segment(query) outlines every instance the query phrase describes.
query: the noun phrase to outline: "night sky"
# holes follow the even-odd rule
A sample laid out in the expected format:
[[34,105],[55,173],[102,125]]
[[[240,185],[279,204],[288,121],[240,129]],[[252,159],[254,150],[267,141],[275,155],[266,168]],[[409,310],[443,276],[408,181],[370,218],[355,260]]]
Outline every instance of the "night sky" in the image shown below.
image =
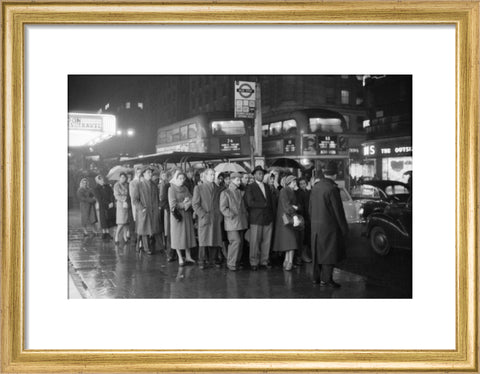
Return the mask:
[[121,91],[127,90],[133,86],[138,86],[141,81],[148,81],[148,76],[114,75],[70,75],[68,81],[68,112],[95,112],[109,101],[112,96]]

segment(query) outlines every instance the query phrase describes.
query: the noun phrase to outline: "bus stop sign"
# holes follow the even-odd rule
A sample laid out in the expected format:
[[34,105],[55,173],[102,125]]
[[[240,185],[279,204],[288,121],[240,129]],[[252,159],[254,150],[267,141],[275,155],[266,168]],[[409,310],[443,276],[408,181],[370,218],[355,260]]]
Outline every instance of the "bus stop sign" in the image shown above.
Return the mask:
[[255,118],[256,100],[256,86],[255,82],[241,81],[235,81],[234,88],[234,96],[235,104],[234,102],[235,111],[234,118]]

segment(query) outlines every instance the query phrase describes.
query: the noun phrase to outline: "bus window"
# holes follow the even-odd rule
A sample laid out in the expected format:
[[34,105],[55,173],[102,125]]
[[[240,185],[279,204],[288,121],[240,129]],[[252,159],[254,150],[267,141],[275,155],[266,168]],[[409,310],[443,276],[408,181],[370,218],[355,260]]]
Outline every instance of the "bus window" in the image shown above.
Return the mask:
[[276,136],[281,134],[281,130],[282,122],[275,122],[270,124],[270,136]]
[[294,119],[290,119],[290,120],[283,121],[283,133],[289,135],[296,135],[297,133],[297,124],[295,120]]
[[245,126],[243,121],[237,121],[212,121],[212,135],[245,135]]
[[187,125],[180,127],[180,139],[183,140],[187,140],[188,136],[188,127]]
[[166,143],[166,132],[164,131],[160,131],[159,133],[158,140],[158,144],[162,144]]
[[177,142],[180,141],[180,129],[178,128],[174,129],[172,129],[172,140],[173,142]]
[[172,141],[172,130],[168,130],[166,133],[166,139],[167,143],[171,143]]
[[310,132],[333,132],[338,133],[343,132],[341,125],[341,120],[337,118],[322,118],[316,117],[318,118],[309,118],[309,122]]
[[197,136],[197,125],[194,123],[188,125],[188,137],[189,139],[196,138]]
[[263,126],[262,124],[262,136],[264,137],[268,137],[269,133],[269,126],[268,124],[264,124]]

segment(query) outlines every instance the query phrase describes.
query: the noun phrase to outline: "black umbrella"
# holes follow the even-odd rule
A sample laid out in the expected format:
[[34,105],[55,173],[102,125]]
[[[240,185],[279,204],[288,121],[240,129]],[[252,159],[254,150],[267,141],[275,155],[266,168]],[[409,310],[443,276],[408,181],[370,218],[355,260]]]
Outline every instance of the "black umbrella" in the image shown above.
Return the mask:
[[293,159],[289,158],[278,158],[273,162],[271,166],[284,167],[290,168],[303,169],[303,168],[300,163],[299,163]]

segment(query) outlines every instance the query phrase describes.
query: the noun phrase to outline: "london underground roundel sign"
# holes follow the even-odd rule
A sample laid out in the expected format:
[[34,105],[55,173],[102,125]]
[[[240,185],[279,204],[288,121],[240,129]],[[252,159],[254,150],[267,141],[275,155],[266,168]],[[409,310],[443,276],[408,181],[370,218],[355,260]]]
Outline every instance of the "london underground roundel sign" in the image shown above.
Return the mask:
[[236,81],[234,86],[235,90],[234,94],[235,98],[234,109],[235,107],[235,118],[255,118],[256,102],[256,82],[240,81]]

